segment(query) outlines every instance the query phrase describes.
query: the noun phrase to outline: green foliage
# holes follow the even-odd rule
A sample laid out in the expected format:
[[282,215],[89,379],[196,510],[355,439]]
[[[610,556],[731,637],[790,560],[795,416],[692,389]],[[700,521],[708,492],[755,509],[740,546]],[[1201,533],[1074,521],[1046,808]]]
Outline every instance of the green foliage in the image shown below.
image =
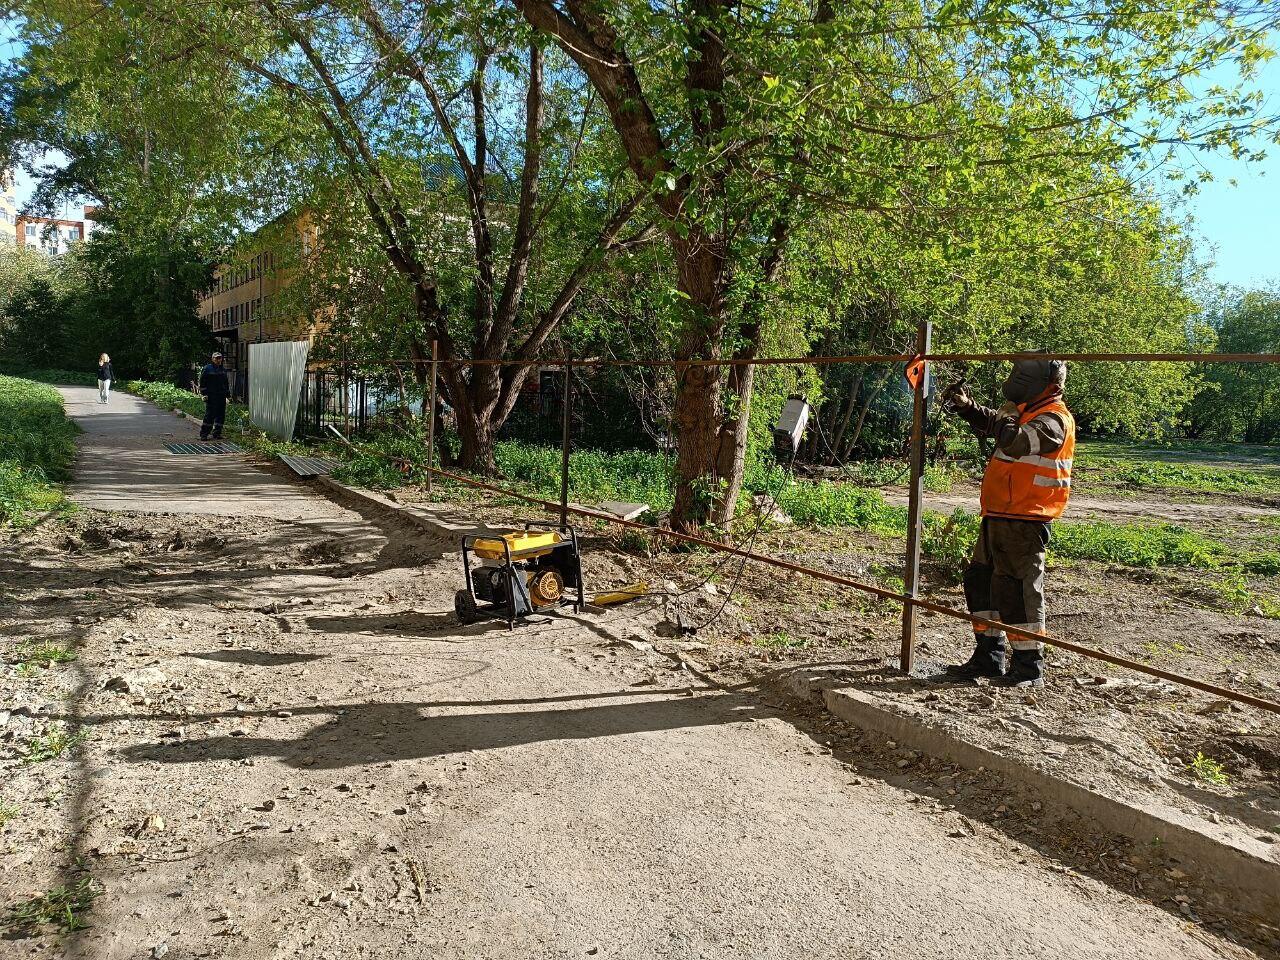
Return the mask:
[[111,355],[117,377],[143,373],[169,378],[203,351],[209,335],[195,314],[195,291],[206,284],[207,268],[197,260],[189,241],[179,238],[161,246],[100,227],[87,243],[76,244],[68,253],[53,258],[22,248],[0,246],[0,275],[13,285],[0,300],[0,353],[15,371],[36,370],[41,380],[56,377],[58,383],[95,383],[98,357],[103,351]]
[[103,891],[88,872],[81,872],[70,885],[61,885],[10,908],[4,924],[14,933],[31,934],[44,927],[53,927],[65,935],[86,927],[83,915],[90,910],[96,897]]
[[7,375],[50,385],[97,386],[96,370],[73,370],[58,368],[29,368],[5,365],[0,367],[0,375]]
[[[1242,440],[1253,443],[1274,443],[1280,440],[1280,364],[1231,364],[1217,363],[1204,366],[1205,389],[1188,410],[1188,433],[1194,437],[1215,440]],[[1280,286],[1263,289],[1247,291],[1229,288],[1221,288],[1206,310],[1204,321],[1219,353],[1280,353]]]
[[60,724],[49,727],[45,734],[29,738],[26,751],[22,756],[21,763],[27,765],[55,759],[67,751],[73,749],[86,741],[89,737],[88,732],[82,729],[72,729]]
[[906,512],[904,508],[890,506],[879,492],[844,483],[797,481],[786,486],[776,498],[781,509],[798,523],[823,527],[847,526],[888,535],[904,530],[906,523]]
[[18,817],[21,811],[19,807],[16,803],[0,799],[0,829]]
[[793,636],[784,631],[778,631],[764,635],[753,636],[751,642],[755,645],[770,651],[779,652],[803,648],[806,644],[805,638]]
[[36,512],[52,509],[63,502],[61,494],[52,484],[66,479],[75,451],[74,444],[77,428],[65,417],[60,394],[48,386],[17,378],[0,376],[0,525],[9,524],[22,525]]
[[1227,610],[1238,615],[1252,612],[1268,619],[1280,619],[1280,601],[1255,593],[1243,571],[1231,570],[1209,584]]
[[1223,764],[1209,757],[1198,751],[1188,768],[1201,780],[1210,784],[1225,786],[1231,781]]

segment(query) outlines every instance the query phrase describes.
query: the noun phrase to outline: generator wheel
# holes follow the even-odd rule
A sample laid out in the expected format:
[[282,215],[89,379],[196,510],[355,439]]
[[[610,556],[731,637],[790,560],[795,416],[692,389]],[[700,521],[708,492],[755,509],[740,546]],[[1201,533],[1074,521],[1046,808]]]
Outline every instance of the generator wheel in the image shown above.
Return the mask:
[[455,613],[460,623],[464,625],[472,624],[480,620],[478,608],[470,593],[466,590],[458,590],[455,595]]

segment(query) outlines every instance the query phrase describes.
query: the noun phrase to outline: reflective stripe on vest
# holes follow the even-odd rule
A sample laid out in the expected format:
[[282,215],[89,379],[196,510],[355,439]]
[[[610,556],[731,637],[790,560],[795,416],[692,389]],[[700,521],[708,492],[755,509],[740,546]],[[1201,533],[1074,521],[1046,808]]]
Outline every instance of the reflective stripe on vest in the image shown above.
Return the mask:
[[1031,452],[1020,457],[1013,457],[998,449],[988,464],[983,480],[981,496],[982,515],[1020,519],[1051,520],[1062,515],[1069,501],[1075,441],[1075,421],[1060,397],[1021,410],[1019,422],[1020,428],[1045,413],[1053,413],[1062,420],[1065,432],[1063,444],[1054,455],[1046,456],[1039,451],[1039,436],[1032,431]]

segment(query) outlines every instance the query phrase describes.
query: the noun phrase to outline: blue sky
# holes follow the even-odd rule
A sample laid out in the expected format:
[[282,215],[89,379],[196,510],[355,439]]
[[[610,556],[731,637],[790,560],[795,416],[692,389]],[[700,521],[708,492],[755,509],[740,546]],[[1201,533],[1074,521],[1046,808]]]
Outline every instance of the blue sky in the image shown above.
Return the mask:
[[[1264,162],[1244,163],[1223,155],[1205,154],[1198,159],[1216,178],[1204,186],[1198,195],[1174,204],[1175,212],[1190,214],[1194,221],[1192,232],[1196,240],[1199,260],[1212,263],[1210,275],[1215,281],[1253,287],[1270,282],[1280,283],[1280,245],[1275,238],[1280,229],[1280,145],[1272,145]],[[1259,79],[1270,113],[1280,113],[1280,55],[1265,66]],[[9,24],[0,20],[0,59],[17,53],[7,36]],[[20,172],[17,181],[17,198],[20,205],[30,196],[32,185],[29,178]],[[60,215],[66,218],[79,218],[82,208],[69,204]],[[1208,76],[1207,81],[1232,82],[1231,72],[1224,70],[1221,77]]]

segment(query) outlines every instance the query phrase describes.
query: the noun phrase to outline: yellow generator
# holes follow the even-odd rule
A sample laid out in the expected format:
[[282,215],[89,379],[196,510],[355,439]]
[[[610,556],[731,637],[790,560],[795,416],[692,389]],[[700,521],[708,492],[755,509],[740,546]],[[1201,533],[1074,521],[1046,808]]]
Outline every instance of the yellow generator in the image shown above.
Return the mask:
[[[455,595],[455,611],[461,624],[471,624],[485,617],[501,617],[513,628],[516,620],[537,612],[546,612],[571,604],[576,614],[584,603],[580,553],[576,531],[566,526],[553,530],[539,530],[527,523],[524,530],[498,534],[467,535],[462,538],[462,554],[466,587]],[[481,563],[473,566],[473,557]]]

